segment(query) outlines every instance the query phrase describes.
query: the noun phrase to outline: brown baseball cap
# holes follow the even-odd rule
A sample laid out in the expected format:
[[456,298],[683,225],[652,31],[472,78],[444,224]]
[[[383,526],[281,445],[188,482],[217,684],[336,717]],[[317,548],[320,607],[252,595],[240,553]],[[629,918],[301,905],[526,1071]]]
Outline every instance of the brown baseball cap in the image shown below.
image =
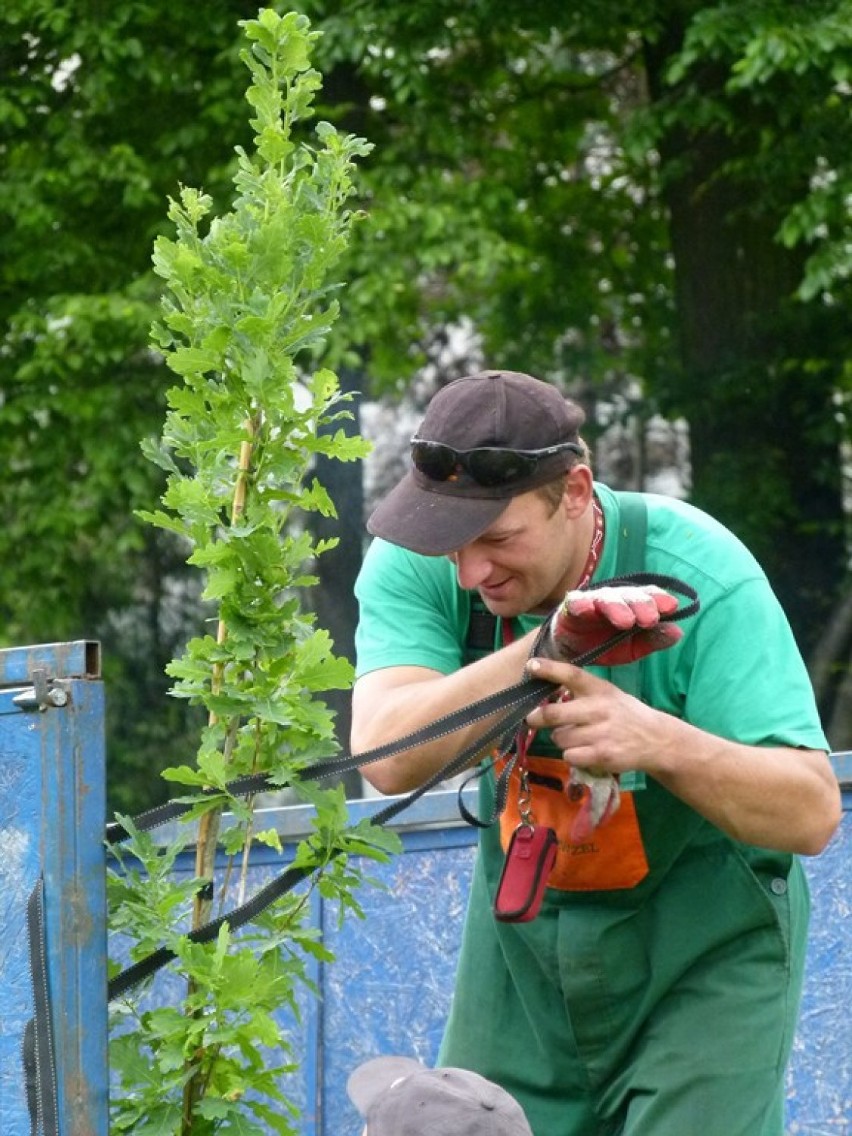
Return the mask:
[[413,467],[372,513],[366,525],[370,534],[424,555],[440,555],[454,551],[481,535],[502,513],[512,498],[551,481],[570,468],[585,451],[578,434],[585,417],[581,407],[564,397],[554,385],[519,372],[488,370],[457,379],[435,393],[412,444]]

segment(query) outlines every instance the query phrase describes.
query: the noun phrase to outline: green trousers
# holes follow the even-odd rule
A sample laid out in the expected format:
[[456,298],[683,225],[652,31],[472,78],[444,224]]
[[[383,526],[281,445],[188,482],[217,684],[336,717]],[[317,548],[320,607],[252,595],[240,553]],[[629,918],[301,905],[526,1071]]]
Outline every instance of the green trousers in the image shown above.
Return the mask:
[[[735,843],[724,838],[684,852],[658,888],[633,906],[622,892],[618,902],[570,902],[560,895],[529,924],[497,924],[490,911],[491,882],[481,853],[474,877],[452,1009],[438,1063],[470,1068],[502,1084],[524,1107],[535,1136],[783,1136],[784,1081],[800,1000],[809,904],[806,880],[797,859],[767,857],[765,869],[750,862]],[[491,876],[500,864],[489,831]]]

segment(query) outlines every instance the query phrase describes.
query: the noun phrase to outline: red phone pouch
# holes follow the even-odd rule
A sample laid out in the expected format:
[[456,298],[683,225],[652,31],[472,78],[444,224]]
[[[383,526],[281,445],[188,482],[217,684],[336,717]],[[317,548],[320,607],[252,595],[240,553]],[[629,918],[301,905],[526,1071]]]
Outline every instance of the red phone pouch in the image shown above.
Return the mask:
[[525,922],[535,918],[540,908],[549,874],[553,866],[557,850],[557,838],[554,830],[548,827],[522,824],[517,827],[512,835],[495,897],[493,910],[496,919],[506,922]]

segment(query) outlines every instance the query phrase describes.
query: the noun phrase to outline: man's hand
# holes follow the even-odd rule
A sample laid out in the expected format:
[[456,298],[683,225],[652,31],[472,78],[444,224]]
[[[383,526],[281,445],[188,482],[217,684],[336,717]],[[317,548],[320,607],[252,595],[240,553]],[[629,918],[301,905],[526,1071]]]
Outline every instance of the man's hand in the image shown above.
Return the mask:
[[561,661],[571,661],[591,649],[599,646],[618,633],[632,630],[632,634],[594,660],[595,664],[607,666],[631,663],[655,651],[670,647],[682,638],[682,630],[675,624],[661,621],[661,617],[674,613],[680,604],[676,597],[654,585],[638,586],[620,585],[569,591],[551,617],[537,647],[536,654]]
[[839,788],[826,751],[783,745],[752,745],[715,735],[671,713],[647,704],[586,669],[543,658],[531,658],[526,665],[527,674],[561,689],[561,697],[542,702],[525,718],[530,729],[550,729],[553,742],[573,769],[587,770],[597,778],[633,771],[647,774],[722,831],[740,842],[802,855],[817,855],[823,850],[843,817]]
[[[559,695],[543,702],[526,716],[527,725],[535,730],[547,729],[563,757],[571,766],[596,778],[616,777],[627,771],[644,771],[655,777],[665,767],[669,751],[667,730],[673,725],[674,719],[621,690],[612,683],[573,665],[535,657],[527,662],[527,671],[532,677],[545,679],[562,687]],[[578,777],[580,785],[588,782]]]

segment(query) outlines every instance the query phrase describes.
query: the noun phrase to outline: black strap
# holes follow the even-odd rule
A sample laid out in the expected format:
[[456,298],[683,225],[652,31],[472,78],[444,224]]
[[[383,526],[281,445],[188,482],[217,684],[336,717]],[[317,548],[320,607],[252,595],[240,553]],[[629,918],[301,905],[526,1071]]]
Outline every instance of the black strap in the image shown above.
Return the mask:
[[615,494],[619,507],[617,541],[616,575],[620,576],[644,569],[647,532],[647,506],[643,495],[639,493],[620,491]]
[[[496,743],[501,753],[507,753],[519,725],[530,711],[558,688],[556,683],[525,676],[520,682],[451,713],[395,741],[357,755],[348,755],[310,765],[296,774],[301,779],[322,779],[447,736],[464,726],[498,715],[495,723],[410,794],[390,803],[371,818],[372,825],[383,826],[438,784],[468,767],[480,753]],[[316,866],[292,866],[260,890],[247,903],[187,933],[191,942],[202,943],[214,939],[225,922],[233,930],[251,921],[315,870]],[[690,602],[662,619],[677,622],[692,615],[699,607],[698,595],[689,585],[670,577],[651,574],[638,574],[605,582],[607,586],[653,584],[686,597]],[[108,985],[109,1000],[120,996],[176,957],[170,948],[162,947],[114,977]],[[195,804],[175,801],[140,815],[132,823],[141,832],[152,828],[189,811]],[[224,788],[231,796],[243,796],[286,784],[265,774],[236,779]],[[585,666],[633,634],[633,629],[614,634],[609,640],[573,659],[574,665]],[[127,838],[128,833],[122,824],[108,825],[108,839],[114,843]],[[210,795],[222,795],[218,790]]]
[[[462,728],[483,720],[498,712],[512,710],[517,704],[526,706],[525,695],[530,688],[540,689],[542,698],[554,685],[544,681],[525,678],[512,687],[498,691],[470,705],[448,714],[419,729],[391,742],[354,756],[348,755],[320,761],[295,772],[299,780],[318,780],[341,774],[429,742],[439,740]],[[275,774],[261,773],[237,778],[222,789],[203,790],[198,796],[211,798],[225,796],[242,797],[265,791],[275,791],[292,782]],[[149,831],[192,810],[197,802],[173,800],[136,816],[131,822],[139,832]],[[107,843],[118,843],[127,839],[129,833],[123,824],[115,820],[106,826]]]
[[44,882],[40,875],[30,895],[27,908],[27,923],[30,965],[34,1003],[34,1014],[25,1027],[22,1049],[27,1101],[31,1124],[31,1136],[59,1136],[58,1119],[58,1095],[48,979],[44,905]]
[[[482,749],[499,739],[502,746],[507,750],[517,724],[554,688],[554,684],[541,680],[527,680],[499,693],[506,696],[506,704],[512,708],[483,734],[410,794],[393,802],[371,817],[371,824],[378,826],[384,825],[439,783],[466,768]],[[204,943],[216,938],[222,925],[227,922],[232,931],[255,919],[272,904],[315,870],[316,866],[291,866],[259,891],[246,903],[188,933],[186,938],[195,943]],[[108,997],[110,1001],[124,994],[175,957],[175,953],[170,948],[162,947],[119,973],[108,983]],[[361,764],[367,754],[345,759],[352,762],[351,769]],[[340,854],[332,851],[332,858]]]

